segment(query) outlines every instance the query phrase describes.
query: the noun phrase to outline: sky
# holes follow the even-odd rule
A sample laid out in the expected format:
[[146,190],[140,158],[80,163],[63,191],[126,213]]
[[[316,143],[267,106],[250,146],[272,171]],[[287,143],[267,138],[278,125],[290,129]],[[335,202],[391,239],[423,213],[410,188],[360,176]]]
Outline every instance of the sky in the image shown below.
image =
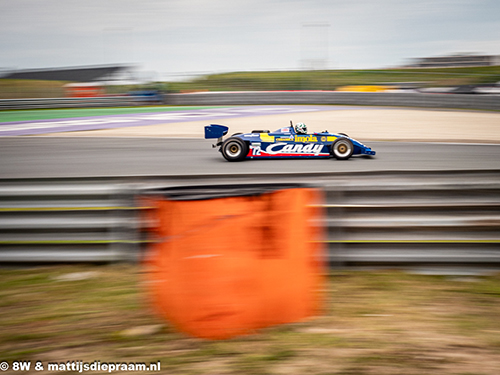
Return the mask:
[[342,69],[368,69],[401,66],[415,58],[448,55],[458,53],[500,54],[500,0],[0,0],[0,70],[11,70],[98,65],[132,64],[150,79],[167,80],[188,74],[240,71],[291,70],[313,68]]

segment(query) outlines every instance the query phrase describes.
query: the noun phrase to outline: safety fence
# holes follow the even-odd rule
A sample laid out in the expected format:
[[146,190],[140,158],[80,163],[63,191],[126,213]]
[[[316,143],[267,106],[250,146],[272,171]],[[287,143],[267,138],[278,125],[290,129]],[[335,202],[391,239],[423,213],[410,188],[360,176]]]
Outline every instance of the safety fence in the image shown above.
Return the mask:
[[440,94],[405,92],[396,93],[382,92],[344,92],[322,91],[293,91],[285,92],[255,91],[251,92],[205,92],[178,94],[166,94],[162,102],[152,101],[142,96],[116,96],[89,98],[18,99],[0,100],[0,110],[17,109],[88,107],[134,106],[152,104],[181,105],[179,106],[198,105],[222,106],[227,105],[310,104],[347,105],[412,107],[491,110],[500,110],[500,95],[458,94]]
[[4,99],[0,100],[0,110],[23,109],[39,109],[62,108],[78,108],[128,106],[134,106],[144,104],[144,100],[131,96],[111,96],[107,97],[63,98],[38,98],[16,99]]
[[0,187],[0,263],[89,262],[112,262],[137,260],[137,225],[136,214],[138,210],[133,199],[133,190],[127,189],[125,185],[117,181],[61,180],[44,180],[1,181]]
[[330,264],[334,267],[392,266],[397,267],[422,266],[500,267],[500,170],[472,171],[321,173],[237,175],[210,175],[183,177],[151,177],[131,178],[0,180],[0,264],[71,262],[102,262],[139,261],[148,239],[140,229],[145,226],[142,213],[148,209],[136,199],[151,188],[201,185],[208,186],[223,183],[239,184],[262,183],[306,183],[324,190],[325,200],[316,204],[325,212],[325,221],[316,223],[325,227]]
[[169,94],[168,103],[172,105],[254,105],[277,104],[317,104],[340,105],[385,106],[412,107],[437,108],[466,109],[493,110],[500,110],[500,95],[449,94],[411,93],[365,92],[301,91],[279,92],[257,92],[230,92],[221,93],[213,92],[182,94]]

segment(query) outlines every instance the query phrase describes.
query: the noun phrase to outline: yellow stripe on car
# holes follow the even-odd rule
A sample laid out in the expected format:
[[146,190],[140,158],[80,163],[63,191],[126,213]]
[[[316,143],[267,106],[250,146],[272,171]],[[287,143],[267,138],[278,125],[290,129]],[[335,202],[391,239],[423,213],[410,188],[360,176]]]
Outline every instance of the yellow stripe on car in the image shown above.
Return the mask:
[[263,134],[260,134],[260,137],[261,141],[266,142],[274,142],[274,136],[271,136],[265,133],[261,133]]

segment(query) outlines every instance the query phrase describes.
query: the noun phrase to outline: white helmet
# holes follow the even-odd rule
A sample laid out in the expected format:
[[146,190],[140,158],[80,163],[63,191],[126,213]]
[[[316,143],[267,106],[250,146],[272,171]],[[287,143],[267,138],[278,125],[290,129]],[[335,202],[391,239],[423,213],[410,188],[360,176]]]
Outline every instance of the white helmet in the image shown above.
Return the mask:
[[295,125],[295,129],[296,133],[301,134],[307,134],[307,127],[305,123],[298,123]]

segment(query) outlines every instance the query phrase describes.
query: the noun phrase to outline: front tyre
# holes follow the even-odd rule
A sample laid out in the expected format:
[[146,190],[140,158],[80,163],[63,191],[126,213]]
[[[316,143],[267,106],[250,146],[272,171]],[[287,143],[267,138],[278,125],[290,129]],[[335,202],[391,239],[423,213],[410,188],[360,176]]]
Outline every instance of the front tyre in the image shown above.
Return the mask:
[[331,149],[331,153],[336,159],[341,160],[345,160],[349,159],[352,155],[354,151],[354,147],[352,142],[347,138],[339,138],[332,144]]
[[248,147],[247,143],[240,139],[231,137],[224,142],[221,147],[221,151],[225,159],[229,161],[240,161],[245,159],[248,153]]

